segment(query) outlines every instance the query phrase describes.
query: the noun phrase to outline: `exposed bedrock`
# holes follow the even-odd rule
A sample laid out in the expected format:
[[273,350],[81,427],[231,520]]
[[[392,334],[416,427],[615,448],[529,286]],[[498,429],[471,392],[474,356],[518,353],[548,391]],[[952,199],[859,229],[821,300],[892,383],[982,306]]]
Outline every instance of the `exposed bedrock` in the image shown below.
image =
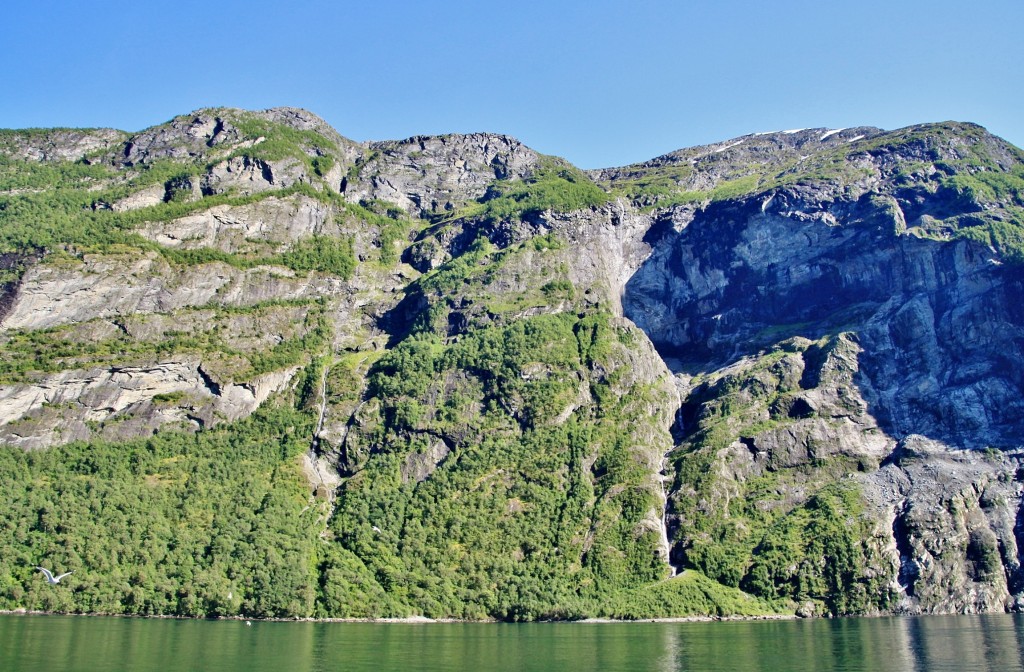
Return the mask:
[[[1024,286],[1020,269],[1003,263],[989,246],[969,240],[940,241],[907,233],[924,211],[954,216],[966,206],[938,192],[909,215],[901,201],[876,190],[852,197],[822,188],[782,188],[747,199],[712,203],[703,208],[676,208],[654,222],[661,241],[626,285],[623,312],[648,334],[688,393],[676,432],[682,440],[681,451],[708,450],[709,416],[724,405],[731,414],[725,448],[711,453],[717,476],[700,501],[761,496],[747,488],[748,479],[800,473],[800,478],[779,481],[783,508],[804,506],[816,490],[846,474],[858,487],[876,536],[864,542],[877,551],[862,569],[865,577],[888,575],[891,594],[882,608],[916,612],[978,612],[1016,609],[1023,595],[1019,552],[1021,492],[1018,470],[1024,387],[1024,316],[1018,299]],[[701,514],[678,509],[691,499],[678,489],[674,498],[674,558],[692,556]],[[796,381],[777,371],[758,373],[767,352],[794,336],[802,357]],[[834,346],[837,337],[852,345],[838,359]],[[753,549],[750,569],[758,567],[758,549]],[[836,455],[856,460],[837,463]]]

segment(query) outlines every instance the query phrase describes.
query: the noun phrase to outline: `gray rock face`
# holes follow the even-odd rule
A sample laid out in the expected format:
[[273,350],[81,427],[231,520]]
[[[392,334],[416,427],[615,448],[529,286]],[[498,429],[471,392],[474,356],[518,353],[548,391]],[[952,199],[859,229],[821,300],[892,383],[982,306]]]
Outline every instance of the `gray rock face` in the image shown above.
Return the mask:
[[242,141],[242,135],[235,126],[218,116],[203,112],[198,112],[193,114],[177,117],[167,124],[154,127],[133,136],[125,143],[122,160],[130,165],[164,159],[191,160],[205,155],[215,146],[224,144],[229,145]]
[[539,160],[538,154],[513,138],[490,134],[419,136],[402,141],[371,143],[369,154],[357,164],[358,173],[346,183],[345,196],[352,201],[381,200],[396,204],[415,217],[452,210],[456,205],[483,195],[488,185],[495,179],[515,179],[530,174]]
[[[865,176],[840,191],[829,184],[782,186],[747,197],[667,210],[654,225],[663,232],[649,259],[627,283],[623,301],[625,314],[645,330],[683,379],[695,373],[716,376],[786,337],[819,338],[844,332],[857,344],[858,353],[846,363],[846,381],[803,373],[800,396],[786,400],[792,413],[780,428],[754,428],[718,458],[727,474],[721,486],[768,471],[810,467],[838,453],[857,458],[870,475],[856,474],[877,506],[873,513],[879,533],[889,537],[885,562],[870,571],[896,575],[897,609],[915,612],[975,612],[1015,608],[1021,592],[1017,512],[1022,502],[1018,466],[1024,388],[1023,317],[1017,299],[1024,287],[1019,267],[1006,264],[992,246],[969,240],[948,242],[920,233],[935,218],[970,217],[984,207],[951,190],[918,189],[911,195],[892,178],[906,163],[957,155],[966,146],[956,139],[935,147],[919,144],[867,154]],[[693,420],[725,392],[706,387],[684,405]],[[756,379],[741,379],[743,387],[758,388]],[[795,503],[802,499],[799,488],[788,491]],[[988,447],[1002,450],[985,455],[973,452]],[[684,541],[687,513],[678,527]],[[990,155],[1003,156],[998,143]]]
[[1024,359],[1019,343],[1024,325],[1014,298],[1022,289],[1020,272],[1002,266],[989,246],[972,242],[943,243],[898,233],[896,219],[885,220],[861,203],[821,201],[822,193],[801,194],[784,191],[760,196],[761,202],[726,203],[697,213],[681,212],[680,232],[671,243],[660,247],[628,284],[624,299],[626,314],[645,330],[664,352],[695,362],[727,362],[785,336],[817,337],[832,330],[856,328],[864,353],[859,383],[875,417],[896,437],[917,433],[964,447],[1014,446],[1019,440]]
[[274,251],[285,248],[299,239],[313,235],[336,235],[341,232],[333,224],[333,211],[322,202],[300,196],[287,199],[269,197],[256,204],[237,206],[221,205],[168,222],[154,222],[146,224],[139,232],[145,237],[167,247],[190,249],[212,248],[231,253],[245,251],[257,245],[265,246]]
[[[597,181],[619,183],[648,177],[653,174],[670,176],[674,188],[685,191],[708,191],[726,183],[769,171],[782,174],[786,172],[799,173],[803,162],[815,153],[839,149],[859,140],[878,136],[882,131],[872,126],[833,130],[822,128],[752,134],[714,144],[678,150],[646,162],[625,167],[588,171]],[[640,195],[636,200],[636,205],[651,206],[660,202],[656,195]]]
[[[245,147],[245,135],[238,125],[238,115],[243,111],[228,108],[220,109],[204,109],[176,117],[166,124],[159,125],[130,136],[122,148],[120,160],[129,165],[151,162],[162,159],[189,161],[208,156],[223,148]],[[259,112],[244,112],[249,117],[284,125],[302,131],[312,131],[343,147],[347,159],[354,156],[354,143],[345,139],[319,117],[303,110],[292,108],[275,108]],[[256,138],[247,142],[254,142],[260,139]]]
[[165,424],[190,430],[247,417],[273,393],[281,390],[295,376],[296,368],[265,375],[242,385],[217,385],[204,373],[197,359],[181,361],[163,361],[148,365],[60,372],[29,384],[6,385],[0,388],[0,441],[27,449],[39,449],[56,444],[99,437],[109,440],[127,439],[151,434]]
[[862,477],[868,499],[872,501],[881,521],[891,521],[893,544],[889,554],[898,558],[898,610],[913,613],[981,613],[995,611],[1019,611],[1022,605],[1021,534],[1018,521],[1022,492],[1018,471],[1022,455],[1019,450],[1001,453],[951,450],[949,446],[914,434],[902,440],[880,470]]
[[0,142],[0,147],[11,156],[18,159],[33,161],[77,161],[86,156],[104,152],[124,141],[126,133],[112,129],[55,129],[28,135],[13,135]]
[[325,293],[335,293],[340,283],[336,278],[316,277],[299,277],[287,268],[263,267],[242,270],[222,263],[174,269],[163,259],[154,255],[134,256],[87,255],[81,263],[65,267],[39,265],[30,270],[23,279],[11,309],[1,326],[5,329],[39,329],[89,320],[98,317],[112,317],[143,313],[160,313],[209,304],[244,306],[271,300],[290,300],[315,297]]

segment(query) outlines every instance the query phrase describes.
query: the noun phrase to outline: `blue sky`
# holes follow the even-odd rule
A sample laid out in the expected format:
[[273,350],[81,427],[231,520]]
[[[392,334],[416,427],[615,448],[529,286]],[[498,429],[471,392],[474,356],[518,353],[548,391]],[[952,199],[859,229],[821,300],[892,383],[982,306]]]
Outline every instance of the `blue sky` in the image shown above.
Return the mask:
[[890,129],[926,121],[975,121],[1019,146],[1024,145],[1024,5],[1021,0],[898,0],[849,2],[689,0],[463,2],[318,0],[215,2],[15,0],[5,8],[0,53],[0,128],[109,126],[133,132],[204,106],[303,107],[323,117],[345,136],[362,141],[451,132],[491,131],[511,134],[540,152],[562,156],[585,168],[625,165],[677,149],[755,132],[806,127],[872,125]]

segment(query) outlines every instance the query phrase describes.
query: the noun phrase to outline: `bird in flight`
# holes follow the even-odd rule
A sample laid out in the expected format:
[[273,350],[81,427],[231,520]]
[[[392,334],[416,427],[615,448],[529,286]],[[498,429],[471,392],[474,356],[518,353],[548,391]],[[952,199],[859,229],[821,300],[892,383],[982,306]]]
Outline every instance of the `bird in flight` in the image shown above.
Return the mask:
[[34,567],[42,572],[43,572],[45,576],[47,581],[51,584],[58,584],[64,578],[69,575],[73,573],[72,571],[67,572],[54,577],[53,573],[48,569],[40,566]]

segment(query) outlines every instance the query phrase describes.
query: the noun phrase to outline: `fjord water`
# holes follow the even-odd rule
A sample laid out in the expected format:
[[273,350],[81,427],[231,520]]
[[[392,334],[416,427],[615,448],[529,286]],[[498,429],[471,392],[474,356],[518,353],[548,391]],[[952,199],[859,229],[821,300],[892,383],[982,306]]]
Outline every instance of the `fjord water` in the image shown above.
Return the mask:
[[161,672],[208,670],[250,672],[263,670],[408,672],[442,670],[535,671],[595,670],[652,671],[701,670],[875,670],[1024,670],[1024,617],[1007,615],[977,616],[879,618],[793,621],[671,623],[454,624],[257,622],[250,627],[239,621],[158,620],[45,616],[0,616],[0,670],[44,672],[103,671]]

